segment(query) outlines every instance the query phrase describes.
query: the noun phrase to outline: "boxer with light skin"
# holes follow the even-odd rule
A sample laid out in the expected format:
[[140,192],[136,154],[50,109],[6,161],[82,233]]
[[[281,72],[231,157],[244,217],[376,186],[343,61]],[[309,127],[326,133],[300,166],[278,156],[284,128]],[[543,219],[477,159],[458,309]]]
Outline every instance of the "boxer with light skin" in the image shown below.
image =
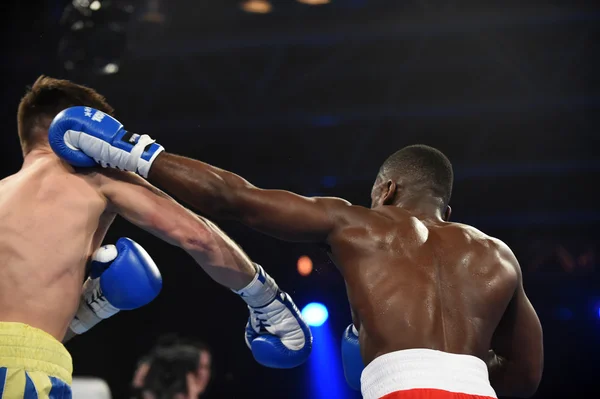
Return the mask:
[[[303,362],[310,352],[312,337],[291,300],[264,271],[260,266],[253,264],[243,251],[213,223],[193,213],[135,174],[116,170],[88,169],[77,170],[56,156],[48,143],[48,129],[54,117],[68,107],[82,105],[98,108],[108,115],[114,111],[103,97],[91,89],[67,81],[40,77],[22,99],[18,111],[18,130],[24,159],[20,171],[0,181],[0,327],[0,388],[0,398],[36,398],[40,395],[56,395],[63,398],[71,398],[72,360],[61,342],[87,331],[99,322],[123,310],[136,309],[152,301],[160,292],[162,281],[159,270],[145,250],[131,239],[120,238],[115,245],[100,246],[108,229],[117,215],[170,244],[183,249],[218,283],[240,294],[249,306],[268,308],[272,313],[256,315],[251,307],[251,319],[260,319],[267,323],[273,315],[277,315],[277,331],[275,335],[265,330],[247,332],[251,345],[256,341],[259,349],[251,347],[258,362],[273,367],[293,367]],[[92,266],[90,276],[82,286],[88,263]]]
[[126,140],[130,135],[119,122],[101,123],[90,120],[78,109],[72,108],[56,118],[50,133],[57,152],[74,164],[85,166],[97,163],[103,166],[135,171],[188,205],[210,216],[238,221],[256,230],[286,241],[315,243],[326,246],[345,280],[354,323],[344,333],[342,348],[345,372],[349,385],[361,389],[364,399],[425,398],[494,398],[498,395],[528,397],[536,392],[543,370],[542,329],[536,313],[525,293],[519,264],[508,245],[470,226],[449,222],[453,172],[450,162],[439,150],[423,145],[408,146],[396,152],[383,162],[371,191],[371,208],[356,206],[340,198],[304,197],[287,191],[260,189],[237,175],[197,160],[162,152],[153,157],[141,151],[157,144],[147,135],[136,135],[136,140]]

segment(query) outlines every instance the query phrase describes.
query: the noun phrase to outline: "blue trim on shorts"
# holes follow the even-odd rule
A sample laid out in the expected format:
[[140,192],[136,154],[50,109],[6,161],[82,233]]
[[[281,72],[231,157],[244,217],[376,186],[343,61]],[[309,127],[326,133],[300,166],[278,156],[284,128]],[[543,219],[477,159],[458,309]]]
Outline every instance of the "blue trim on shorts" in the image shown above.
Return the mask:
[[52,388],[49,394],[49,399],[72,399],[72,394],[71,387],[67,384],[61,380],[55,377],[49,377],[52,385]]
[[36,388],[33,382],[30,378],[27,372],[25,372],[25,375],[26,379],[24,392],[23,397],[25,399],[38,399],[38,393]]
[[6,381],[7,368],[6,367],[2,367],[1,369],[0,367],[0,398],[2,398]]

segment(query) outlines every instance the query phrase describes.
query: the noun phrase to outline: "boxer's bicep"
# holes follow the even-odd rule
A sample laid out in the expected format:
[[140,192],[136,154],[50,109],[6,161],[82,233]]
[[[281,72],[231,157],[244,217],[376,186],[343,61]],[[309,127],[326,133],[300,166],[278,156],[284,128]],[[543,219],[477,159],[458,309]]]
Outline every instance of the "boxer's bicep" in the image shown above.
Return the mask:
[[325,243],[335,230],[360,218],[361,207],[353,206],[347,201],[339,198],[327,197],[305,197],[288,191],[278,190],[267,190],[254,187],[243,190],[237,195],[235,208],[239,213],[232,216],[247,226],[286,241]]
[[103,177],[100,189],[109,202],[109,208],[130,222],[172,245],[183,247],[200,247],[211,240],[210,233],[200,218],[195,214],[178,203],[165,193],[148,183],[137,175],[127,172],[108,170],[103,172]]

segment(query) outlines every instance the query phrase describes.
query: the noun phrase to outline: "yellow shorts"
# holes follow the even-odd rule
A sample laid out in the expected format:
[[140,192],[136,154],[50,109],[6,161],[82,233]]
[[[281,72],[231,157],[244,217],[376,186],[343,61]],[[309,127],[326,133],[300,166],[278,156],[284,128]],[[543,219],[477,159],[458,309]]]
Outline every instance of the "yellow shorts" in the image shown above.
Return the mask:
[[68,399],[72,398],[70,385],[72,381],[72,358],[64,346],[48,333],[21,323],[5,322],[0,322],[0,399]]

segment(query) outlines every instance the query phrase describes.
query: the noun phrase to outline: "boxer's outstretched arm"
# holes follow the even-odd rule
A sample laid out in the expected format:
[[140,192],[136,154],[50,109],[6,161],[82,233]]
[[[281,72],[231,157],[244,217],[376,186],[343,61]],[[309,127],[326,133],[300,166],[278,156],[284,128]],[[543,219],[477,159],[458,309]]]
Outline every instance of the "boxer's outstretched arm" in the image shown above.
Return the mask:
[[314,198],[304,197],[284,190],[266,190],[258,188],[236,174],[220,169],[199,161],[163,152],[154,162],[148,177],[151,182],[164,189],[178,199],[203,213],[213,217],[236,220],[252,228],[283,240],[305,242],[326,242],[330,234],[337,228],[347,223],[357,222],[366,215],[366,209],[352,205],[343,199],[326,197]]
[[170,197],[138,176],[132,173],[113,170],[103,170],[98,173],[100,181],[100,190],[108,200],[109,209],[119,214],[132,223],[161,239],[184,250],[217,282],[233,290],[239,290],[251,282],[256,273],[255,266],[237,244],[227,236],[214,224],[188,210]]
[[523,397],[530,397],[535,393],[540,382],[543,370],[543,334],[539,319],[532,305],[524,292],[521,269],[515,257],[507,246],[501,243],[500,256],[517,271],[518,283],[512,299],[507,308],[504,315],[495,332],[491,344],[492,348],[488,362],[491,384],[499,396]]

